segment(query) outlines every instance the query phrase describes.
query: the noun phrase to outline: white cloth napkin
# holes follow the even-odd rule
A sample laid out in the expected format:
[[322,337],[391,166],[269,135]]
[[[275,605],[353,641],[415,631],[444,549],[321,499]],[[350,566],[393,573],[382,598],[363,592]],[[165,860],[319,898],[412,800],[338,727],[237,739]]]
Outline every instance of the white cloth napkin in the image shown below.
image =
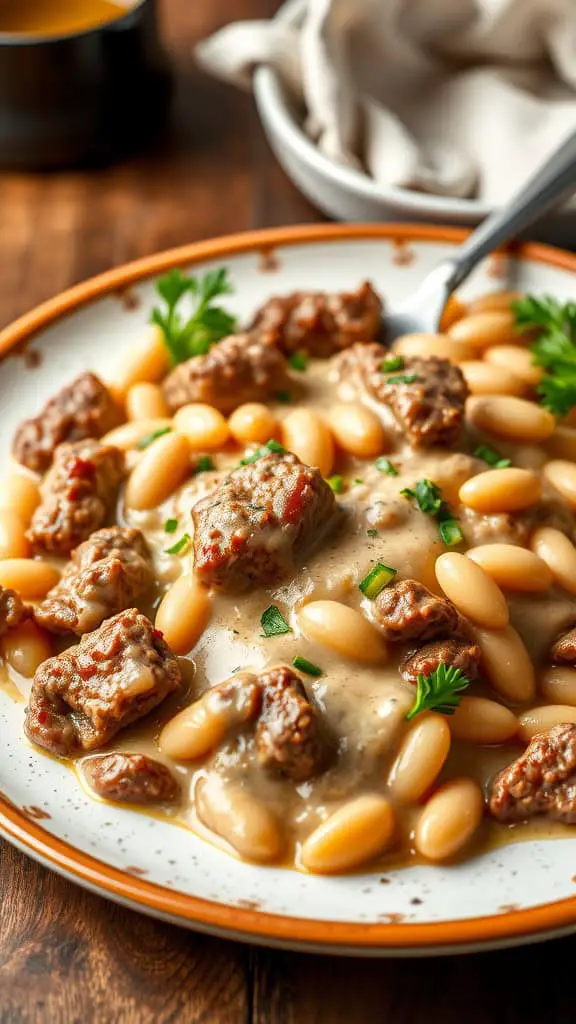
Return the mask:
[[576,0],[307,0],[305,15],[298,27],[271,20],[234,23],[198,45],[195,56],[207,71],[249,89],[253,68],[263,63],[275,68],[289,89],[301,99],[307,112],[303,127],[323,153],[335,161],[365,169],[378,183],[461,197],[475,196],[491,204],[502,203],[576,126]]

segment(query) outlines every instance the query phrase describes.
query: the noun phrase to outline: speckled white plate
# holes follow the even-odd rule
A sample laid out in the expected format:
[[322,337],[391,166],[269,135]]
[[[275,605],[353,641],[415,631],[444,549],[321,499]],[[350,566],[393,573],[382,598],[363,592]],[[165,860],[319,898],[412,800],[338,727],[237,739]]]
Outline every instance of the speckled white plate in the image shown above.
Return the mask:
[[[80,789],[74,774],[56,759],[38,753],[23,739],[23,706],[0,689],[0,826],[7,838],[35,858],[81,884],[128,905],[187,926],[245,940],[302,949],[364,955],[421,955],[519,943],[576,930],[576,839],[530,842],[502,847],[463,864],[449,867],[422,866],[339,878],[322,878],[284,869],[243,864],[183,828],[142,814],[93,801]],[[458,229],[396,225],[390,226],[314,226],[247,234],[194,245],[120,268],[79,286],[39,308],[0,334],[0,409],[0,466],[8,457],[13,431],[22,418],[37,412],[43,402],[82,369],[91,368],[106,377],[119,353],[142,335],[154,300],[153,278],[173,266],[228,266],[236,291],[229,304],[244,319],[269,295],[298,288],[347,289],[366,276],[387,296],[396,299],[408,294],[437,260],[448,255],[465,234]],[[469,295],[507,285],[573,299],[576,255],[531,244],[488,261],[467,285]]]

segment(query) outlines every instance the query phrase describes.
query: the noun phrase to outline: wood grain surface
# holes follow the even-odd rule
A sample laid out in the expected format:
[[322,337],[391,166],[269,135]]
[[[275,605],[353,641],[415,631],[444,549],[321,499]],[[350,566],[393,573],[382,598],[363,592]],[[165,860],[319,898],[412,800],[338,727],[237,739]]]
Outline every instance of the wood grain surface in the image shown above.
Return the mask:
[[[0,1024],[108,1024],[244,1024],[373,1024],[525,1024],[529,1022],[573,1022],[576,1018],[569,971],[576,941],[568,940],[520,950],[456,958],[394,961],[342,960],[262,950],[205,937],[166,925],[106,902],[36,865],[4,842],[0,842]],[[132,258],[197,239],[248,228],[321,219],[290,185],[270,154],[249,98],[201,75],[189,58],[192,42],[233,19],[268,16],[278,5],[272,0],[161,0],[164,33],[178,76],[172,124],[166,138],[150,152],[109,170],[44,176],[0,175],[0,326],[74,282]]]

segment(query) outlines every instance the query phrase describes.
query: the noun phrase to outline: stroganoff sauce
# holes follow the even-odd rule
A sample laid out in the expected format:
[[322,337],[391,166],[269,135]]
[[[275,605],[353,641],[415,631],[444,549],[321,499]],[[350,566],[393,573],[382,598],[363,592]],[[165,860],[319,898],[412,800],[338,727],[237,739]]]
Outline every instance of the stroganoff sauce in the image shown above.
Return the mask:
[[[377,562],[398,570],[401,579],[416,579],[441,596],[435,573],[435,561],[445,550],[435,517],[425,514],[401,492],[426,478],[439,486],[465,531],[466,547],[496,542],[517,543],[515,517],[496,517],[487,534],[486,517],[467,516],[457,498],[460,485],[488,467],[472,454],[481,444],[495,441],[467,424],[456,452],[445,448],[414,450],[396,430],[389,429],[386,456],[393,464],[395,476],[384,472],[375,459],[356,459],[339,451],[335,471],[343,477],[343,487],[337,498],[341,513],[336,525],[291,577],[272,587],[259,586],[239,595],[213,591],[210,620],[195,649],[180,659],[185,685],[142,721],[120,732],[107,749],[146,753],[166,764],[182,782],[183,802],[174,809],[160,813],[236,851],[223,840],[216,839],[199,820],[194,806],[199,782],[209,777],[246,788],[272,810],[286,830],[286,846],[279,860],[288,865],[298,862],[300,844],[347,799],[376,792],[387,793],[386,779],[408,725],[406,715],[415,702],[415,687],[400,678],[398,648],[390,644],[387,662],[365,663],[345,658],[330,647],[307,639],[299,629],[297,613],[308,601],[337,600],[374,620],[373,604],[358,587]],[[329,768],[302,784],[267,775],[256,762],[249,735],[239,729],[201,762],[172,761],[157,748],[161,726],[208,689],[243,671],[258,673],[271,666],[292,664],[295,657],[305,658],[322,670],[318,678],[302,676],[306,689],[320,711],[338,752]],[[156,583],[140,610],[153,619],[164,593],[181,574],[190,572],[191,552],[167,553],[174,540],[192,532],[191,507],[214,489],[246,452],[231,441],[220,452],[211,453],[215,468],[188,479],[165,503],[148,512],[128,508],[121,492],[115,522],[142,531],[152,552]],[[576,599],[554,585],[544,593],[517,595],[506,592],[512,621],[537,667],[546,665],[550,644],[576,622]],[[332,380],[327,360],[310,359],[305,374],[292,372],[290,384],[291,404],[269,403],[279,422],[297,406],[323,414],[335,403],[353,398],[348,384]],[[523,745],[513,741],[492,748],[455,740],[437,782],[463,775],[485,787],[498,770],[522,754]],[[474,850],[495,842],[566,834],[566,828],[541,819],[510,827],[486,821],[474,841]],[[402,806],[392,798],[398,819],[393,850],[378,862],[395,865],[415,856],[413,836],[420,805]],[[498,439],[498,451],[519,467],[541,469],[547,457],[542,445],[512,443]],[[261,616],[272,605],[277,606],[292,630],[279,636],[262,636]],[[550,503],[545,522],[572,515],[545,484],[542,504]],[[7,691],[28,694],[29,683],[4,664],[2,671]],[[465,695],[494,698],[494,691],[483,681],[474,681]],[[386,427],[392,427],[391,413],[367,398],[366,404],[376,408]],[[144,453],[134,448],[127,455],[129,469],[138,464]],[[88,792],[83,773],[83,757],[73,763]],[[169,536],[164,526],[171,519],[178,525]]]

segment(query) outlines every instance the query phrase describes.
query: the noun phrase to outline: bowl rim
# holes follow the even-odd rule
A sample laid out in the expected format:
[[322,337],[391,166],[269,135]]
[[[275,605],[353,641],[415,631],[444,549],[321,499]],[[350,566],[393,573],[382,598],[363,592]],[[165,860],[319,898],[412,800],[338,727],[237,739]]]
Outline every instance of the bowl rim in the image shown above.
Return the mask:
[[37,47],[76,40],[80,40],[123,24],[129,18],[138,13],[140,9],[156,0],[133,0],[132,6],[126,8],[123,13],[107,21],[75,31],[62,32],[50,34],[46,34],[0,31],[0,53],[11,46],[20,47],[30,46]]
[[[517,944],[568,931],[576,926],[576,896],[526,909],[456,921],[364,924],[276,915],[179,893],[108,865],[44,830],[0,792],[0,831],[24,852],[81,885],[135,909],[194,928],[237,939],[315,951],[373,954],[453,952],[496,945]],[[275,248],[323,243],[387,240],[395,243],[462,243],[470,232],[465,228],[396,223],[392,224],[316,224],[251,231],[186,245],[123,265],[81,283],[30,311],[0,332],[0,358],[58,320],[97,300],[175,267],[249,253],[269,255]],[[526,243],[503,250],[504,254],[576,273],[576,254],[538,243]]]
[[[365,173],[352,167],[336,163],[320,151],[305,133],[292,115],[284,96],[284,88],[276,71],[266,66],[258,66],[253,74],[253,90],[259,113],[273,125],[284,145],[313,170],[339,187],[360,195],[371,202],[388,203],[406,216],[425,217],[458,217],[479,220],[492,212],[496,206],[480,200],[446,196],[379,184]],[[284,25],[294,26],[303,15],[308,0],[286,0],[272,20]]]

